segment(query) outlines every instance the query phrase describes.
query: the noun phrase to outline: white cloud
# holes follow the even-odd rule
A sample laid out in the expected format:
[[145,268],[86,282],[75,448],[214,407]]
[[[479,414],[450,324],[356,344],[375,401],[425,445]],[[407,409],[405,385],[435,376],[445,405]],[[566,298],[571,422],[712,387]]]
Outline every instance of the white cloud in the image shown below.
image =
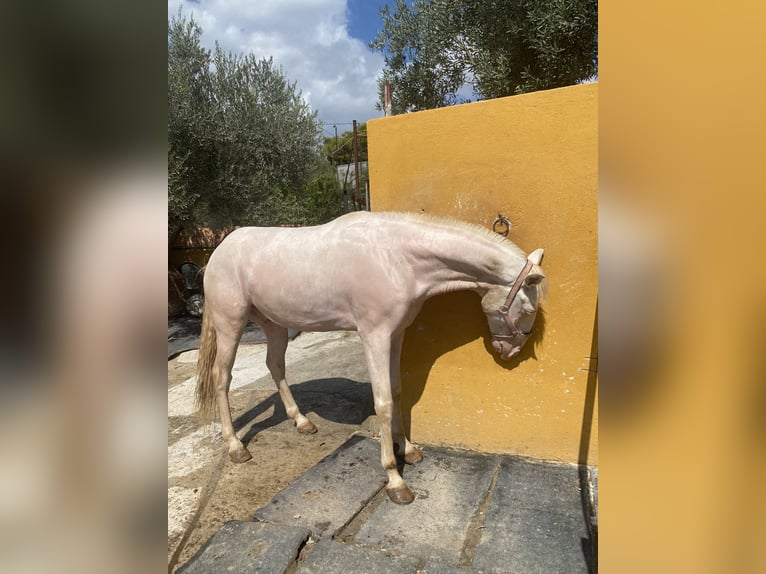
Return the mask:
[[363,121],[383,116],[375,107],[377,99],[377,78],[383,67],[383,57],[378,53],[372,53],[361,40],[349,37],[346,22],[346,0],[202,0],[195,2],[184,0],[168,0],[168,16],[175,16],[180,5],[186,18],[192,15],[203,29],[202,42],[204,47],[213,50],[216,40],[225,51],[237,53],[252,53],[257,57],[273,57],[275,64],[281,67],[289,80],[296,82],[304,97],[325,123]]

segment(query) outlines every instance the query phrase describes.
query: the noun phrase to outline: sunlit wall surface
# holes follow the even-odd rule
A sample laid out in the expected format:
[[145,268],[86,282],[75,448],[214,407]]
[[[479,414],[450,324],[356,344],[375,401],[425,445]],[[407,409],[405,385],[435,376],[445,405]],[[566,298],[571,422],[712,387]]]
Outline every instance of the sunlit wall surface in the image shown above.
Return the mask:
[[403,411],[414,441],[525,455],[544,459],[595,464],[597,460],[596,348],[597,270],[597,132],[598,86],[595,83],[374,120],[368,123],[371,204],[373,211],[404,211],[454,217],[489,229],[499,213],[513,222],[508,238],[528,253],[539,247],[546,249],[542,265],[548,278],[547,297],[530,339],[519,356],[504,364],[492,352],[488,326],[477,295],[470,292],[438,296],[427,302],[405,337],[402,360]]

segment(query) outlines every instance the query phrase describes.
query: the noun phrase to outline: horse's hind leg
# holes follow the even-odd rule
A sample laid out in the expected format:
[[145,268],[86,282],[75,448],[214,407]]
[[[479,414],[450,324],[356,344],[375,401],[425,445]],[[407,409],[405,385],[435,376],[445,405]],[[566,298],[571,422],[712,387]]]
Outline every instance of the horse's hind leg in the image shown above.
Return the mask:
[[309,434],[317,432],[315,425],[301,413],[293,397],[285,378],[285,354],[288,342],[288,333],[287,329],[267,320],[259,322],[267,337],[267,353],[266,364],[278,389],[279,393],[287,414],[295,423],[297,430],[301,433]]
[[222,437],[227,443],[230,459],[234,462],[241,463],[251,459],[252,457],[235,433],[232,420],[228,396],[231,382],[231,371],[236,355],[238,344],[247,322],[247,316],[234,320],[220,320],[220,324],[216,326],[217,344],[217,353],[215,363],[216,391],[222,430]]

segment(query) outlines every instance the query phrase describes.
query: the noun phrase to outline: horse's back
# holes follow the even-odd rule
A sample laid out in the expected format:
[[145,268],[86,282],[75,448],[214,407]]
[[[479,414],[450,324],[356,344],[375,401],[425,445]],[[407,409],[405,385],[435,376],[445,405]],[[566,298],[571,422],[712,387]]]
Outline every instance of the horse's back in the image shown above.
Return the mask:
[[210,258],[205,276],[206,295],[215,299],[226,298],[230,306],[241,300],[243,305],[253,305],[268,318],[285,326],[308,327],[314,330],[355,328],[355,305],[360,299],[370,295],[371,285],[378,285],[392,275],[389,265],[374,254],[376,244],[387,242],[381,236],[381,218],[364,211],[343,216],[324,225],[292,228],[270,227],[242,227],[228,235]]
[[381,232],[379,215],[366,212],[352,212],[322,225],[303,227],[241,227],[230,233],[216,249],[208,264],[209,271],[219,272],[228,267],[233,269],[243,265],[256,269],[263,267],[263,271],[272,272],[274,266],[297,268],[309,266],[326,267],[339,260],[351,261],[355,258],[366,258],[370,248],[378,241],[375,237]]

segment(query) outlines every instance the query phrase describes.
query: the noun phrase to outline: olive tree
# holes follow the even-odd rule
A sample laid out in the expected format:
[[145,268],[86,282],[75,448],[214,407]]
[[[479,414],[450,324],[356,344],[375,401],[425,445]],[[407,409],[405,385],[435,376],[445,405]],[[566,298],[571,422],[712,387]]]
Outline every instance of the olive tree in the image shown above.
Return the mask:
[[380,108],[382,104],[383,83],[392,84],[393,113],[435,108],[458,103],[466,87],[485,99],[565,86],[592,78],[597,72],[598,0],[419,0],[409,3],[404,0],[396,0],[393,11],[386,4],[379,10],[383,25],[370,47],[385,54],[385,68],[379,80]]
[[201,29],[193,19],[187,20],[179,14],[168,23],[168,122],[169,232],[171,236],[181,229],[204,225],[217,227],[245,225],[313,222],[316,198],[309,196],[318,189],[327,194],[325,187],[309,184],[322,176],[322,169],[330,169],[322,161],[320,150],[322,126],[295,86],[270,59],[259,59],[251,54],[241,55],[226,53],[217,44],[214,51],[205,50],[200,43]]

